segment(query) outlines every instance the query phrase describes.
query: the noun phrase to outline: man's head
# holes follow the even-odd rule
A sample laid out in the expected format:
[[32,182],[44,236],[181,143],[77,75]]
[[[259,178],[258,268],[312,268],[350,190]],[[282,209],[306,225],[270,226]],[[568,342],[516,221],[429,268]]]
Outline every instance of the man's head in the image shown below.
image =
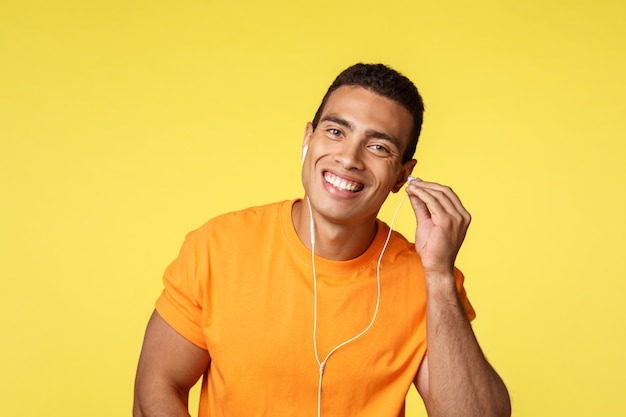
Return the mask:
[[395,101],[407,109],[413,119],[413,126],[407,147],[402,156],[402,163],[411,160],[415,152],[422,125],[424,108],[422,99],[416,87],[409,79],[398,72],[382,64],[367,64],[359,63],[348,68],[338,75],[325,94],[312,122],[313,129],[316,129],[329,96],[337,89],[342,86],[358,86]]

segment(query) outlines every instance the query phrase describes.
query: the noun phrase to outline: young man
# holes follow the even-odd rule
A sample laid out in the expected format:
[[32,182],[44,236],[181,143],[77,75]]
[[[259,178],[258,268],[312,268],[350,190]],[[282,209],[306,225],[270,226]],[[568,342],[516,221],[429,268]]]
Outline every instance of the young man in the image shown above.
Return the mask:
[[506,387],[482,354],[469,322],[475,315],[463,289],[463,275],[453,266],[471,218],[451,188],[414,178],[406,189],[417,220],[414,245],[376,218],[379,210],[390,192],[397,192],[405,185],[417,162],[412,158],[421,128],[423,105],[417,90],[407,78],[383,65],[356,64],[342,72],[329,89],[312,123],[307,124],[303,144],[302,180],[305,192],[304,198],[218,216],[188,235],[177,259],[167,268],[164,278],[165,288],[148,325],[137,372],[134,416],[188,416],[188,390],[203,376],[199,416],[355,416],[396,417],[404,415],[404,400],[411,383],[415,384],[425,403],[429,416],[510,416],[510,403]]

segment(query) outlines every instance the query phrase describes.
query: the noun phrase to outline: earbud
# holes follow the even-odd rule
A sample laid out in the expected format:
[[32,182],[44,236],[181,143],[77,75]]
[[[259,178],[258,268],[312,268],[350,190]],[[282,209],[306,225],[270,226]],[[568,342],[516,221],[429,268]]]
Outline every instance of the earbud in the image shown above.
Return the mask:
[[411,175],[409,175],[407,179],[407,185],[411,185],[410,184],[414,179],[415,181],[415,177]]
[[302,151],[302,162],[303,164],[308,150],[308,145],[305,145]]

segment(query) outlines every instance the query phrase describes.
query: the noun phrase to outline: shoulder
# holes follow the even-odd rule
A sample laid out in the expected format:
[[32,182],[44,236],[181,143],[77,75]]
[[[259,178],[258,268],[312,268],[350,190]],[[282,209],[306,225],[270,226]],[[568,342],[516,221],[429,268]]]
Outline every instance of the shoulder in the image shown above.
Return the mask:
[[378,222],[378,226],[384,236],[388,236],[388,241],[384,250],[384,260],[393,264],[402,264],[407,263],[414,266],[419,265],[421,266],[420,258],[415,249],[415,245],[411,242],[401,233],[395,230],[393,230],[389,236],[389,226],[380,220]]
[[202,246],[215,244],[220,245],[228,244],[230,247],[234,242],[249,239],[257,240],[263,236],[267,236],[269,230],[278,227],[286,212],[289,211],[294,201],[286,200],[282,201],[260,206],[249,207],[244,209],[224,213],[216,216],[207,221],[199,227],[189,232],[186,237],[187,243],[196,246]]
[[217,228],[225,228],[253,227],[257,224],[262,224],[266,221],[272,218],[279,217],[285,205],[293,203],[286,200],[265,205],[255,206],[229,212],[218,215],[210,219],[197,229],[191,232],[191,234],[204,234]]

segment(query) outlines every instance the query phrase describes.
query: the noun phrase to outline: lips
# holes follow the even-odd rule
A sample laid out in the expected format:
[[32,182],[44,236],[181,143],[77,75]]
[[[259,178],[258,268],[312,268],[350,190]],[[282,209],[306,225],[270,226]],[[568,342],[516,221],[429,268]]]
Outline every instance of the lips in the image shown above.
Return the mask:
[[342,178],[330,172],[324,172],[324,180],[331,185],[337,189],[341,191],[346,191],[354,193],[361,191],[364,187],[364,185],[360,183]]

